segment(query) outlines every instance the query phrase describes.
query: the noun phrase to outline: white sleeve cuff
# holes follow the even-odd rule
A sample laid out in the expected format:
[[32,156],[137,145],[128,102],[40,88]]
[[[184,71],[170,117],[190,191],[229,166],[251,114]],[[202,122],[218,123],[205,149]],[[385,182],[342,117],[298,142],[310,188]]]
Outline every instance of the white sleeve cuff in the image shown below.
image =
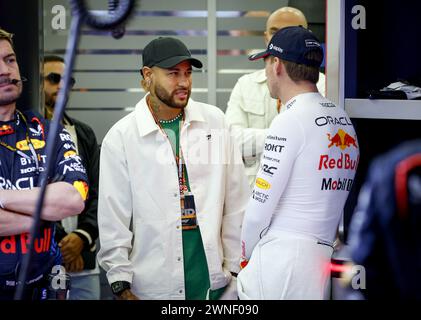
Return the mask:
[[85,236],[88,240],[90,246],[92,245],[92,241],[93,242],[91,237],[88,232],[85,231],[81,229],[77,229],[73,231],[78,232]]

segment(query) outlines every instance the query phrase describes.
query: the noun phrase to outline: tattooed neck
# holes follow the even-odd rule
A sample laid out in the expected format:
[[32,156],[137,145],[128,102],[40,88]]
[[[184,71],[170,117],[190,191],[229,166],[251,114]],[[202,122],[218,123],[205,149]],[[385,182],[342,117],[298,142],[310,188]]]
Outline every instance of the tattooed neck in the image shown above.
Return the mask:
[[168,120],[173,118],[182,112],[182,110],[177,108],[173,108],[169,107],[156,97],[151,95],[149,95],[147,99],[147,103],[150,109],[153,113],[157,120]]
[[160,105],[160,103],[153,97],[151,97],[149,101],[150,103],[150,105],[155,115],[159,118],[160,108],[161,110]]

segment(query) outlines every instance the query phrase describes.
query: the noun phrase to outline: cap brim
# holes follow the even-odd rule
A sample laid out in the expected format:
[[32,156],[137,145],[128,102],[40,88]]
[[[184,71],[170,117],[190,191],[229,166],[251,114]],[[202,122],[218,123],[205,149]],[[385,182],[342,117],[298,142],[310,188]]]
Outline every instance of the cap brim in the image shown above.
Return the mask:
[[250,55],[248,58],[248,59],[252,61],[260,59],[265,58],[271,54],[266,50],[264,51]]
[[182,62],[187,60],[190,61],[191,65],[197,68],[202,68],[203,65],[202,62],[197,59],[193,58],[190,56],[175,56],[159,62],[160,63],[158,63],[154,65],[163,68],[170,68]]

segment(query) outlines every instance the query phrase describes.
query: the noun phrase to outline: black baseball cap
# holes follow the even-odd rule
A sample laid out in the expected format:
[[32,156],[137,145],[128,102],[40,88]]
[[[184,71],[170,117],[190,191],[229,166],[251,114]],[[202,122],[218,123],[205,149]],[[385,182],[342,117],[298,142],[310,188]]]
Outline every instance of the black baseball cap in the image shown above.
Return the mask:
[[188,60],[191,62],[191,65],[197,68],[202,68],[202,62],[197,59],[191,57],[191,54],[183,42],[177,39],[169,37],[160,37],[149,42],[144,49],[142,54],[143,62],[143,67],[150,67],[157,66],[163,68],[170,68],[174,66],[183,61]]
[[[315,67],[320,67],[323,60],[323,49],[317,37],[309,30],[301,26],[291,26],[280,29],[276,32],[271,39],[266,50],[249,56],[249,60],[257,60],[271,55],[282,59],[288,61]],[[321,53],[321,57],[320,61],[305,59],[306,54],[313,51],[318,51]]]

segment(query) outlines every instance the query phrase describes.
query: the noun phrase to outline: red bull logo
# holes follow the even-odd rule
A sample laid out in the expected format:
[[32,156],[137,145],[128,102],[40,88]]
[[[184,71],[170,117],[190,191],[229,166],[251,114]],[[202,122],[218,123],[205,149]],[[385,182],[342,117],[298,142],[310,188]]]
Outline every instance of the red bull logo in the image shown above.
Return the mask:
[[0,136],[5,135],[7,135],[13,133],[14,131],[13,127],[7,124],[3,124],[5,125],[0,126]]
[[339,147],[342,151],[343,150],[352,146],[356,148],[358,148],[357,144],[356,143],[356,137],[353,137],[343,130],[341,129],[340,128],[336,134],[332,136],[328,133],[327,135],[330,142],[331,143],[327,146],[330,148],[333,146]]
[[[29,233],[23,233],[23,234],[0,238],[0,254],[16,254],[18,250],[22,254],[27,254],[29,251],[29,245],[30,241],[29,237]],[[50,251],[52,233],[50,228],[44,228],[41,236],[35,239],[34,244],[34,251],[38,254]],[[18,242],[20,245],[19,247]],[[20,250],[17,249],[20,248]]]

